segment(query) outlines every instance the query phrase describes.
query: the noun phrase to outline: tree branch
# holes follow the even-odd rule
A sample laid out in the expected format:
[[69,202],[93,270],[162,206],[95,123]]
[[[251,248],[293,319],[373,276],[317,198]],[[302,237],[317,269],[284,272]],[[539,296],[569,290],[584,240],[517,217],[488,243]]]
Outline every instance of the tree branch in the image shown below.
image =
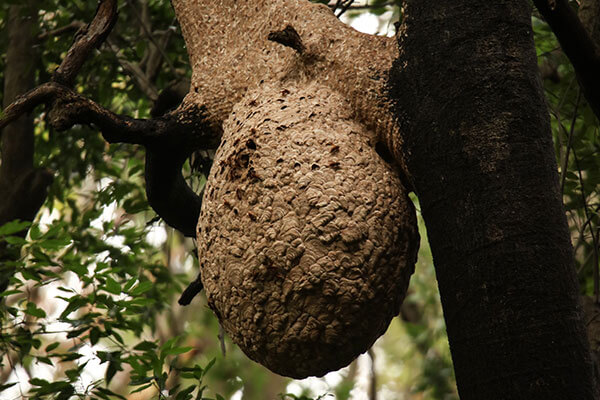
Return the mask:
[[106,38],[116,20],[116,0],[101,0],[94,19],[86,28],[83,35],[76,40],[50,82],[41,85],[21,96],[4,110],[4,115],[0,117],[0,129],[42,103],[49,107],[48,123],[61,132],[77,124],[94,125],[99,128],[104,138],[109,142],[140,144],[146,148],[146,164],[145,173],[147,198],[150,205],[165,222],[187,236],[194,236],[202,199],[186,183],[181,172],[184,163],[194,150],[216,148],[220,142],[221,130],[208,123],[205,108],[194,105],[183,106],[162,116],[147,120],[118,115],[81,95],[71,88],[76,75],[93,48],[99,46]]
[[596,116],[600,119],[600,52],[573,9],[569,5],[566,0],[556,0],[551,2],[547,0],[534,0],[535,5],[556,36],[564,52],[572,63],[583,92]]
[[191,106],[183,107],[154,119],[138,119],[116,114],[79,94],[75,91],[59,83],[51,82],[37,87],[19,98],[5,110],[5,115],[0,121],[0,128],[24,113],[43,103],[50,107],[48,121],[56,130],[63,131],[77,124],[96,125],[108,143],[123,143],[140,144],[146,147],[146,167],[145,172],[147,197],[150,205],[169,225],[180,231],[186,236],[194,237],[202,200],[186,183],[181,173],[182,166],[192,152],[199,149],[216,148],[219,143],[221,132],[210,126],[206,119],[206,112],[203,107]]
[[91,23],[84,29],[81,36],[75,38],[75,40],[61,64],[53,74],[52,80],[63,84],[69,87],[73,85],[75,77],[93,49],[99,47],[104,41],[117,21],[117,0],[100,0],[95,16]]
[[83,22],[79,21],[72,21],[72,22],[64,26],[48,31],[39,34],[37,37],[38,40],[43,40],[49,37],[57,36],[74,31],[78,31],[82,29],[86,26]]
[[179,304],[183,306],[189,305],[194,297],[203,290],[203,286],[200,275],[192,282],[191,282],[181,295],[178,301]]

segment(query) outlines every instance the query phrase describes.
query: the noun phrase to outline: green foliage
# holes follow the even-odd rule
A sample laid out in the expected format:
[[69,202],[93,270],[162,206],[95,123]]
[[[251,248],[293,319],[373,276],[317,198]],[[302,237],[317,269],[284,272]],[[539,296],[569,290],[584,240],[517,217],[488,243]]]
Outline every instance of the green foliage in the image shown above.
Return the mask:
[[572,234],[572,239],[575,249],[575,260],[582,288],[585,294],[598,294],[598,275],[594,273],[600,266],[598,255],[600,242],[600,128],[597,119],[585,101],[570,62],[562,52],[556,39],[546,23],[534,17],[533,24],[538,57],[550,112],[552,129],[560,176],[560,184]]

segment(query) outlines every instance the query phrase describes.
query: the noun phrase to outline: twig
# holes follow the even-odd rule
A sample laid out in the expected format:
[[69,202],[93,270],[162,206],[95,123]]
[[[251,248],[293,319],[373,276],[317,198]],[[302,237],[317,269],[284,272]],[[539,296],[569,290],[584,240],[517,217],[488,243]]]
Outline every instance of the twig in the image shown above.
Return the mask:
[[150,81],[148,77],[137,64],[131,62],[125,58],[119,55],[119,51],[111,40],[107,40],[107,45],[115,55],[119,63],[123,68],[136,82],[141,91],[153,102],[154,102],[158,99],[159,95],[158,91],[154,84]]
[[174,66],[164,50],[156,41],[155,39],[144,22],[139,12],[132,3],[132,0],[127,0],[128,4],[133,11],[134,15],[138,21],[148,39],[153,43],[166,61],[174,76],[177,76]]
[[183,306],[189,305],[194,297],[203,290],[203,286],[200,275],[192,282],[191,282],[181,295],[178,301],[179,304]]
[[372,347],[368,350],[368,354],[370,358],[371,362],[371,369],[369,391],[369,400],[376,400],[377,398],[377,375],[375,363],[375,354],[373,349]]
[[[574,111],[569,132],[568,134],[567,145],[563,162],[561,166],[561,176],[560,191],[562,195],[564,192],[564,186],[566,178],[566,174],[568,167],[569,158],[570,152],[572,145],[572,139],[573,139],[576,120],[578,116],[578,109],[581,97],[581,89],[579,89]],[[566,133],[566,131],[563,125],[559,123],[560,128]]]
[[86,24],[80,21],[72,21],[72,22],[64,26],[48,31],[40,33],[37,37],[38,40],[43,40],[47,38],[61,35],[65,33],[68,33],[72,31],[77,31],[84,28]]
[[354,0],[348,0],[341,8],[337,15],[335,16],[338,18],[340,18],[350,7],[354,2]]
[[63,60],[52,76],[52,81],[61,83],[66,86],[71,87],[77,74],[93,49],[99,47],[104,41],[114,26],[117,20],[117,0],[101,0],[97,8],[95,16],[91,23],[87,27],[83,29],[83,34],[76,39]]
[[593,41],[573,9],[569,5],[567,0],[534,0],[535,5],[554,33],[563,49],[573,66],[584,94],[596,116],[600,119],[600,73],[600,51]]
[[[598,238],[595,232],[593,226],[590,221],[590,233],[592,237],[594,260],[593,278],[594,280],[594,292],[595,300],[597,303],[600,299],[600,271],[598,247]],[[576,167],[578,172],[578,176],[581,189],[581,195],[583,203],[584,213],[586,219],[591,219],[588,207],[587,200],[583,178],[583,176],[576,153],[575,149],[573,149],[573,154]]]

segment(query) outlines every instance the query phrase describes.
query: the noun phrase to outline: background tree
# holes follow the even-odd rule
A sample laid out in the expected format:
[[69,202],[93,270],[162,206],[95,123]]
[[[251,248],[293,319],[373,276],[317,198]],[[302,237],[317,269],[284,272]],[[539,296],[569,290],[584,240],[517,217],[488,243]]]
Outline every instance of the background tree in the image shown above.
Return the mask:
[[[102,141],[84,127],[80,127],[80,135],[86,137],[85,152],[81,151],[83,147],[81,141],[73,140],[74,136],[71,131],[68,135],[58,134],[40,130],[37,136],[38,156],[48,157],[42,160],[44,166],[57,166],[62,172],[57,175],[57,180],[67,180],[53,186],[55,193],[51,191],[50,198],[64,222],[71,220],[71,224],[55,222],[51,228],[44,233],[43,225],[38,234],[34,225],[31,231],[29,242],[23,242],[11,234],[22,230],[24,226],[12,225],[4,230],[4,236],[8,235],[15,246],[26,245],[23,254],[34,255],[15,266],[23,275],[14,275],[19,281],[13,280],[14,290],[25,289],[19,282],[28,279],[37,280],[39,285],[48,285],[48,274],[55,279],[61,277],[66,270],[79,268],[77,273],[92,291],[85,293],[79,293],[71,297],[69,303],[71,310],[84,309],[72,319],[73,329],[69,330],[73,337],[81,337],[84,342],[73,342],[79,349],[84,348],[83,343],[97,344],[110,343],[111,338],[118,343],[117,334],[130,331],[133,336],[139,335],[144,326],[154,326],[154,320],[140,320],[137,326],[122,315],[139,314],[143,309],[146,316],[151,316],[167,303],[169,290],[173,291],[173,283],[169,276],[160,265],[156,264],[149,268],[147,260],[153,257],[146,252],[151,248],[141,240],[143,229],[137,228],[129,229],[136,221],[127,221],[128,216],[109,223],[99,229],[97,218],[102,204],[109,204],[116,199],[116,204],[132,214],[137,209],[146,207],[140,197],[142,191],[140,176],[142,162],[139,158],[139,152],[131,151],[128,146],[113,145],[109,148],[105,149]],[[137,86],[131,85],[132,80],[121,73],[118,67],[114,70],[106,69],[111,63],[101,63],[102,59],[90,66],[92,72],[79,74],[85,81],[86,94],[104,104],[110,104],[113,110],[131,114],[131,110],[137,109],[140,116],[148,116],[149,103],[142,100],[130,102],[119,96],[120,84],[128,95],[128,99],[135,99],[136,87],[143,87],[143,79],[136,79]],[[571,182],[584,181],[583,185],[576,186],[565,192],[574,199],[582,198],[580,186],[590,187],[589,192],[585,191],[583,205],[576,200],[578,205],[573,210],[573,215],[586,211],[593,210],[593,204],[597,199],[595,192],[597,185],[593,183],[597,150],[597,124],[590,112],[588,123],[583,123],[585,116],[578,115],[575,111],[576,118],[564,118],[561,113],[560,119],[574,121],[570,137],[571,144],[561,147],[563,156],[570,153],[569,149],[578,149],[574,132],[583,132],[580,136],[590,137],[589,141],[582,140],[589,150],[583,158],[566,157],[568,165],[581,164],[583,159],[590,159],[588,174],[585,169],[579,174],[570,177],[567,172],[562,172],[566,186]],[[157,372],[156,366],[161,362],[169,363],[169,352],[177,353],[182,350],[173,350],[167,346],[164,359],[161,351],[159,361],[151,359],[156,352],[152,345],[144,344],[127,354],[128,346],[111,347],[111,352],[97,352],[98,357],[109,365],[106,378],[110,379],[111,374],[122,366],[142,365],[136,372],[147,374],[146,379],[133,380],[132,383],[153,384],[159,388],[167,386],[177,392],[177,388],[171,383],[166,382],[165,376]],[[10,317],[9,321],[17,321],[14,329],[26,327],[42,314],[34,303],[37,303],[30,290],[27,300],[23,296],[13,291],[13,306],[8,308],[16,317]],[[106,179],[102,182],[104,187],[99,193],[89,192],[88,196],[96,202],[86,204],[82,213],[80,209],[82,205],[73,200],[73,194],[69,195],[69,191],[77,187],[76,182],[81,181],[86,172],[102,178],[116,178],[120,180],[111,182]],[[560,58],[555,54],[542,54],[543,59],[554,57],[559,59],[557,71],[560,80],[557,88],[567,94],[559,107],[578,109],[581,105],[573,107],[574,102],[568,100],[575,86],[566,84],[572,74],[564,57]],[[20,353],[24,356],[25,365],[31,365],[31,347],[42,347],[36,340],[43,336],[43,330],[28,329],[17,331],[19,341],[8,342],[9,345],[22,344]],[[49,385],[37,380],[33,381],[40,394],[49,391],[67,393],[71,390],[81,391],[80,382],[81,374],[72,373],[67,374],[64,383]],[[598,225],[593,212],[588,212],[588,217],[578,222],[583,242],[580,246],[588,247],[591,251],[586,254],[593,254],[593,248],[597,249],[597,243],[592,236],[589,241],[584,238]],[[121,17],[132,22],[128,24],[118,24],[116,29],[123,25],[123,29],[136,30],[136,14],[144,15],[134,9],[131,2],[121,9]],[[430,346],[426,344],[431,336],[428,331],[418,328],[429,323],[416,324],[412,331],[424,352],[431,356]],[[101,240],[106,233],[121,233],[124,243],[130,248],[125,251],[119,246],[106,246]],[[50,23],[62,14],[65,27],[70,24],[72,10],[59,9],[62,13],[54,12],[51,18],[41,11],[40,16],[45,23]],[[548,31],[543,24],[538,23],[536,31],[546,35],[542,44],[555,49],[556,45],[548,35]],[[244,394],[250,396],[252,384],[260,380],[255,378],[244,379]],[[70,160],[82,160],[78,165],[82,175],[73,174],[75,167],[62,165]],[[126,61],[144,59],[138,54],[129,54],[120,60],[123,69]],[[434,387],[430,380],[427,389],[441,397],[444,391],[443,386]],[[80,5],[80,20],[87,20],[93,11]],[[117,93],[106,91],[107,87],[105,77],[116,77],[113,88]],[[95,255],[103,250],[109,251],[99,267]],[[445,369],[434,369],[432,377],[442,378],[447,370],[447,363]],[[168,14],[161,9],[160,3],[151,3],[159,17]],[[136,303],[127,298],[115,304],[113,299],[123,295],[129,292]],[[85,389],[89,391],[96,390],[97,396],[103,386],[97,382]],[[90,278],[87,269],[80,268],[81,265],[95,267],[97,274]],[[597,266],[590,257],[578,258],[592,266]],[[86,312],[85,307],[89,304],[100,304],[100,307]],[[90,233],[85,228],[91,225],[96,225],[97,232]],[[109,51],[103,56],[114,62],[115,56]],[[562,134],[569,131],[560,131],[560,124],[554,124],[555,132]],[[126,292],[122,292],[113,282],[121,282]],[[409,298],[409,304],[414,304],[418,291]],[[103,309],[112,313],[111,319],[106,320]],[[134,38],[145,30],[141,29],[128,36]],[[148,43],[147,36],[141,36],[146,38],[139,46],[143,49]],[[152,99],[151,91],[146,88],[144,95]],[[140,267],[148,267],[149,275],[141,272]],[[28,315],[29,320],[19,319],[23,312]],[[53,4],[48,4],[48,9],[53,11],[58,8]],[[48,80],[42,70],[40,82]],[[147,281],[153,281],[155,286],[141,285]],[[61,58],[58,53],[54,58],[55,66]],[[588,267],[583,269],[589,273],[597,268]],[[221,393],[232,393],[230,389],[220,389]],[[47,52],[54,46],[41,46]],[[154,368],[153,374],[149,374],[149,365]],[[109,150],[106,157],[101,156],[104,150]],[[135,43],[135,40],[129,39],[123,43]],[[50,345],[50,355],[54,354],[54,349]],[[212,371],[221,365],[218,361]],[[403,314],[407,316],[410,312],[405,309]],[[172,21],[167,17],[166,26]],[[135,46],[123,46],[132,50]],[[65,43],[62,52],[69,46]],[[418,321],[419,317],[413,317],[413,321]],[[60,21],[53,28],[61,26]],[[128,337],[121,338],[128,343]],[[581,274],[583,280],[587,274]],[[129,291],[141,288],[133,293]],[[55,149],[45,153],[44,150]],[[155,29],[147,29],[149,33]],[[587,282],[595,282],[592,278]],[[228,376],[236,376],[239,372]],[[144,218],[139,223],[144,224]],[[164,337],[170,337],[169,332]],[[219,391],[219,385],[214,386]],[[94,68],[98,69],[94,75]],[[91,147],[95,143],[97,148]],[[105,91],[104,97],[100,94]],[[112,329],[116,324],[118,328]],[[176,375],[174,370],[171,375]],[[590,178],[589,184],[585,185]]]

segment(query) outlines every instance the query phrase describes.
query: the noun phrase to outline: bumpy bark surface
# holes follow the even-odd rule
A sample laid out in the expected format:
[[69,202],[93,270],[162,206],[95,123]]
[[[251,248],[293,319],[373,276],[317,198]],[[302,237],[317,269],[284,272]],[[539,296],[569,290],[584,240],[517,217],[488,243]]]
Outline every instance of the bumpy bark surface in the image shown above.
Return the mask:
[[200,264],[209,304],[235,342],[252,358],[278,373],[295,377],[321,375],[344,366],[369,347],[387,328],[390,321],[398,312],[414,267],[418,240],[414,210],[393,168],[378,156],[364,127],[354,121],[343,99],[327,88],[315,84],[301,87],[288,85],[264,87],[250,93],[234,110],[224,126],[224,135],[208,180],[198,230]]
[[[193,72],[191,90],[184,103],[203,104],[208,111],[208,121],[223,129],[223,139],[208,180],[197,232],[202,279],[210,305],[233,340],[252,358],[281,374],[296,377],[321,375],[344,366],[369,347],[385,331],[392,317],[397,314],[415,263],[418,236],[414,211],[400,179],[403,170],[401,158],[387,157],[386,145],[398,157],[400,146],[383,89],[387,71],[398,51],[393,39],[364,35],[340,23],[326,6],[300,1],[172,1],[185,36]],[[280,43],[268,40],[271,33],[286,30]],[[296,41],[284,45],[286,35]]]

